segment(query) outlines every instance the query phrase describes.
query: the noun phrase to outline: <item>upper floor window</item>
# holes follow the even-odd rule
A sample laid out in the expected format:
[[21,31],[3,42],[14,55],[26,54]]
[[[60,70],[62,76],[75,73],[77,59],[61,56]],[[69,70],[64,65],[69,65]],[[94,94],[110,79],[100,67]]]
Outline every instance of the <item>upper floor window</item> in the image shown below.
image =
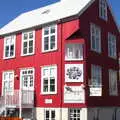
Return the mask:
[[83,60],[83,45],[81,44],[66,44],[65,49],[65,60]]
[[107,20],[107,5],[106,0],[99,0],[99,14],[100,18],[101,18],[105,20]]
[[44,27],[42,31],[42,52],[44,52],[53,51],[57,49],[57,25],[53,25],[45,27]]
[[2,84],[3,82],[2,89],[2,93],[3,95],[8,94],[13,94],[14,88],[14,71],[5,71],[7,72],[3,72],[3,76],[2,79],[3,77]]
[[28,31],[30,32],[26,32],[22,33],[22,51],[21,54],[22,52],[22,56],[29,55],[35,54],[34,53],[35,39],[35,31]]
[[15,57],[15,42],[16,36],[14,35],[6,37],[5,36],[4,43],[4,59],[11,58]]
[[101,87],[102,83],[102,68],[101,67],[96,65],[92,65],[91,68],[91,78],[90,85],[94,87]]
[[91,24],[91,30],[90,28],[91,32],[91,50],[98,52],[101,52],[101,29],[97,26],[95,24]]
[[109,72],[109,94],[113,96],[116,95],[118,95],[117,80],[117,71],[110,69]]
[[116,58],[117,57],[116,50],[116,38],[113,34],[109,33],[108,34],[108,55],[113,58]]
[[42,90],[41,90],[43,94],[56,94],[57,92],[57,66],[46,66],[42,68],[42,85],[41,83],[42,87],[41,85]]

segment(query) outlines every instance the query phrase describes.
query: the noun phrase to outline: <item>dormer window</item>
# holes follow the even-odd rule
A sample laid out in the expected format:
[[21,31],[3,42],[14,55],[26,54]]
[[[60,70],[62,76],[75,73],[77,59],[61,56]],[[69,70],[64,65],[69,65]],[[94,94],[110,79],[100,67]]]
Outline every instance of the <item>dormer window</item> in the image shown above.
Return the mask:
[[99,3],[99,17],[107,21],[107,5],[106,0],[100,0]]

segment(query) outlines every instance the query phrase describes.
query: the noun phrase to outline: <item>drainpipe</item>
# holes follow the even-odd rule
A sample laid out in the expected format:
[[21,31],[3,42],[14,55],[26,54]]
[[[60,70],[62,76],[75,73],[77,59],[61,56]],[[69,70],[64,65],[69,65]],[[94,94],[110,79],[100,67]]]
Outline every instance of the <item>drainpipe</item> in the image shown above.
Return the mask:
[[19,117],[21,120],[22,116],[22,90],[20,88],[19,93]]

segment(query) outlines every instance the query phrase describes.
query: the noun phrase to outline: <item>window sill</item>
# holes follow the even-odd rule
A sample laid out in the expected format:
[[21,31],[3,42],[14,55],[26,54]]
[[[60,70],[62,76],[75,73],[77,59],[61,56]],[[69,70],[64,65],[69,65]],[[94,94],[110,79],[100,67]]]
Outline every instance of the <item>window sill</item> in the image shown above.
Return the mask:
[[29,56],[31,56],[35,54],[36,53],[32,53],[30,54],[21,54],[22,57]]
[[45,53],[54,52],[58,50],[57,48],[53,50],[45,50],[47,51],[42,50],[42,53]]
[[97,50],[91,48],[91,51],[96,53],[101,54],[102,52],[101,51],[97,51]]
[[65,61],[82,61],[83,59],[84,58],[76,59],[69,59],[65,58]]
[[56,95],[57,93],[58,92],[50,93],[45,93],[43,92],[39,94],[44,95]]
[[10,59],[14,59],[16,57],[14,56],[12,57],[3,57],[4,60]]
[[118,58],[115,56],[109,56],[111,55],[107,56],[112,59],[116,60]]

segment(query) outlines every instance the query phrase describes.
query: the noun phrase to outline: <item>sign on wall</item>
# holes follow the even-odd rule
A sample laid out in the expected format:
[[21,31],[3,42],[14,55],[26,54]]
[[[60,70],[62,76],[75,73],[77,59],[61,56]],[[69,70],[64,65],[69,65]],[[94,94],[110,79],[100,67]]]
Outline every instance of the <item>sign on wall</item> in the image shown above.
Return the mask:
[[64,89],[64,103],[85,103],[85,92],[83,87],[81,86],[66,86],[65,84]]
[[68,82],[83,82],[83,64],[65,64],[65,81]]

